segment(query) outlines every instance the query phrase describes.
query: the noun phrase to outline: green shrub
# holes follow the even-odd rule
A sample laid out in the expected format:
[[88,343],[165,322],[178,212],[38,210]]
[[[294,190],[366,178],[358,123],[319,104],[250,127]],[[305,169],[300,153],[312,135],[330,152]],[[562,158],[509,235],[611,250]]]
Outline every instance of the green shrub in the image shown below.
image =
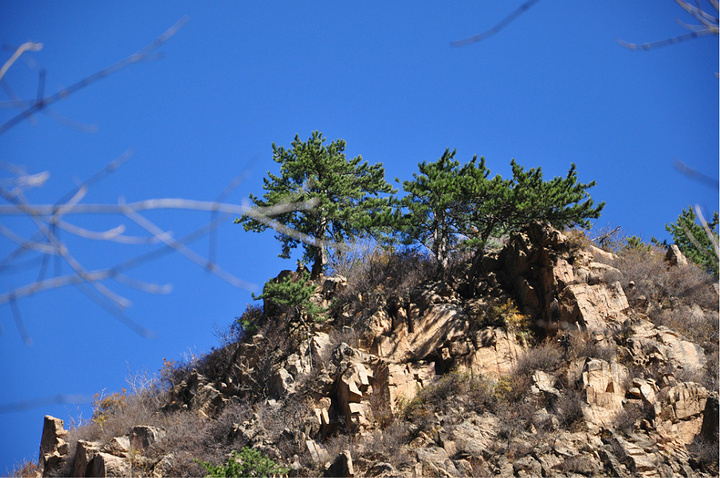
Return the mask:
[[274,461],[259,451],[244,446],[240,452],[232,451],[230,456],[226,465],[213,466],[211,463],[198,461],[208,472],[207,477],[269,477],[287,474],[290,469],[279,465]]
[[270,301],[291,314],[290,319],[297,319],[303,322],[307,319],[314,321],[322,320],[319,315],[325,310],[313,303],[310,299],[315,292],[316,286],[310,279],[310,273],[306,270],[302,270],[295,274],[290,274],[279,281],[271,280],[265,283],[262,294],[258,296],[252,295],[255,300],[265,300]]
[[230,328],[231,335],[235,341],[239,341],[247,337],[253,336],[260,328],[263,322],[263,310],[262,306],[249,304],[241,316],[236,318]]

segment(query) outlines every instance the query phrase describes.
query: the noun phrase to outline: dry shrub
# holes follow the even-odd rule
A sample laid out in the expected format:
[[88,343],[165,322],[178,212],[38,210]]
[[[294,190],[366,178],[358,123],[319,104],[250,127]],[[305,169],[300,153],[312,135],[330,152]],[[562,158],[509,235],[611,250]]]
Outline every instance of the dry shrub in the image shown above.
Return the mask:
[[348,285],[343,291],[338,294],[332,308],[333,315],[351,317],[349,325],[359,330],[363,330],[365,321],[378,310],[385,307],[389,301],[409,301],[411,293],[422,283],[435,277],[437,273],[436,263],[428,256],[412,249],[403,249],[399,251],[380,250],[370,257],[367,262],[356,264],[352,272],[347,275]]
[[663,299],[677,298],[681,302],[689,305],[696,304],[706,309],[718,310],[718,298],[713,286],[714,281],[711,276],[692,263],[684,266],[669,266],[664,259],[664,252],[657,249],[645,250],[636,248],[623,250],[612,265],[620,270],[620,281],[631,305],[650,300],[664,301]]
[[581,392],[574,390],[565,390],[563,394],[554,401],[553,407],[559,422],[560,427],[573,432],[582,431],[585,427],[585,422],[583,412],[583,408],[584,398]]
[[630,435],[635,430],[636,424],[646,416],[643,404],[637,403],[632,403],[632,402],[625,405],[621,411],[616,416],[614,422],[615,429],[622,432],[626,435]]
[[141,424],[154,426],[158,424],[157,408],[153,407],[154,397],[149,393],[142,393],[138,395],[127,395],[125,389],[124,391],[107,395],[103,392],[96,394],[93,404],[94,413],[91,419],[77,428],[72,429],[67,441],[82,439],[86,440],[107,442],[114,437],[128,435],[134,426]]
[[592,239],[589,238],[586,230],[579,228],[572,228],[564,231],[569,245],[572,250],[580,250],[589,248],[593,244]]
[[[607,362],[613,362],[616,358],[617,353],[615,344],[604,344],[600,341],[596,340],[595,334],[585,330],[573,330],[566,332],[560,340],[563,345],[567,348],[567,352],[570,357],[578,359],[585,358],[594,358],[603,360]],[[607,332],[602,334],[603,338],[611,335]]]
[[718,476],[719,472],[718,459],[718,445],[717,441],[712,441],[698,439],[688,447],[691,454],[690,464],[693,468],[698,469],[710,476]]
[[552,338],[549,338],[537,346],[527,349],[523,355],[519,357],[518,361],[515,367],[515,373],[532,375],[533,371],[540,370],[547,372],[552,372],[558,369],[562,364],[562,360],[563,356],[561,348],[557,341]]
[[532,417],[537,408],[532,402],[504,403],[499,403],[495,410],[495,414],[499,417],[497,436],[500,440],[505,440],[509,443],[515,438],[519,437],[529,426],[532,422]]
[[399,420],[394,420],[388,427],[383,430],[377,430],[371,434],[362,438],[360,442],[363,452],[363,456],[376,461],[388,461],[396,468],[405,464],[409,463],[409,454],[401,451],[403,447],[409,443],[412,437],[410,428],[406,422]]
[[28,460],[18,464],[11,470],[7,476],[11,477],[30,478],[34,478],[39,475],[39,470],[37,462],[32,460]]

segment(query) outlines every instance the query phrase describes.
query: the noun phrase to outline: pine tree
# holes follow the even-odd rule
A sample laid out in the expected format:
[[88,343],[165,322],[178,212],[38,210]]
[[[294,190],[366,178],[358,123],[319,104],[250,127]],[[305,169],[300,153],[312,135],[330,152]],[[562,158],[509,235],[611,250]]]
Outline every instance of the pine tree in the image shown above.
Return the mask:
[[719,216],[717,211],[713,213],[713,218],[707,225],[710,235],[705,231],[704,227],[696,222],[697,217],[691,206],[684,209],[675,222],[666,225],[666,229],[672,236],[674,242],[685,256],[691,261],[697,264],[717,278],[719,257],[717,249]]
[[566,176],[544,181],[541,168],[525,169],[512,160],[513,179],[506,180],[498,175],[491,177],[484,158],[475,157],[462,167],[454,158],[455,152],[448,149],[435,163],[419,163],[420,174],[415,173],[413,181],[403,181],[403,188],[408,194],[401,202],[403,210],[401,219],[403,241],[407,244],[418,242],[429,249],[443,268],[447,268],[450,252],[460,240],[482,251],[490,238],[518,230],[533,221],[539,220],[560,228],[576,225],[588,228],[590,219],[598,218],[604,202],[596,206],[586,191],[596,183],[579,184],[574,164]]
[[[305,143],[296,135],[290,149],[273,145],[273,160],[281,165],[279,177],[269,172],[263,187],[266,192],[262,199],[250,194],[250,199],[256,207],[268,207],[288,203],[314,200],[317,204],[313,208],[282,213],[272,219],[284,226],[313,238],[315,242],[311,244],[304,243],[304,259],[312,264],[312,278],[316,279],[323,273],[327,260],[325,245],[329,243],[341,243],[361,234],[380,236],[387,232],[391,214],[390,199],[381,195],[397,192],[385,181],[382,163],[370,165],[359,156],[348,160],[344,154],[346,141],[339,139],[324,146],[325,138],[316,130]],[[289,258],[292,249],[300,245],[300,239],[281,232],[276,236],[282,246],[280,257]],[[235,220],[249,231],[261,232],[270,226],[247,214]]]

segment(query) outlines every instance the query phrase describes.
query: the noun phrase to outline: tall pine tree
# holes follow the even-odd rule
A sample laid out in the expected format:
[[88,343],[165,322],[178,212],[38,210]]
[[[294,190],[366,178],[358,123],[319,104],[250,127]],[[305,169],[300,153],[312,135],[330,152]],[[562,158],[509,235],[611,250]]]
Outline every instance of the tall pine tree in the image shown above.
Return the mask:
[[[272,218],[283,226],[314,238],[314,243],[303,243],[305,252],[304,259],[312,264],[312,278],[317,278],[323,273],[327,260],[326,245],[334,243],[342,243],[360,234],[381,235],[386,232],[391,216],[390,199],[384,195],[396,192],[384,179],[384,169],[381,163],[371,165],[360,156],[348,160],[344,152],[346,144],[344,140],[339,139],[326,145],[322,133],[315,131],[305,143],[296,135],[290,149],[273,145],[273,160],[280,164],[280,176],[268,172],[263,188],[266,192],[262,199],[250,194],[250,199],[256,207],[263,208],[289,203],[314,200],[316,204],[313,208],[286,212]],[[300,240],[296,237],[280,232],[276,237],[281,243],[281,257],[289,258],[292,249],[300,245]],[[268,228],[268,224],[249,215],[244,215],[235,221],[242,224],[246,230],[260,232]]]

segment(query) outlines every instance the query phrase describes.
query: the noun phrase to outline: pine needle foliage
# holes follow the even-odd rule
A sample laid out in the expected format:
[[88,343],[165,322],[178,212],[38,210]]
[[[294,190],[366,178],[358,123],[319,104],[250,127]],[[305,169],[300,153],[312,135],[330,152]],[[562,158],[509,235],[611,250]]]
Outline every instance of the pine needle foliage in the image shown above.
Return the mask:
[[311,296],[315,293],[316,285],[311,281],[309,272],[302,270],[297,273],[285,276],[282,280],[277,281],[271,280],[265,283],[262,294],[258,296],[252,295],[255,300],[267,300],[271,301],[282,308],[290,312],[292,318],[298,319],[303,323],[307,318],[311,321],[316,321],[320,320],[319,315],[325,310],[310,300]]
[[719,260],[717,248],[719,216],[717,210],[713,215],[712,221],[707,222],[707,232],[702,225],[697,223],[697,217],[691,206],[681,212],[676,221],[666,225],[666,229],[671,235],[681,252],[691,261],[713,275],[717,280],[719,270],[718,266]]
[[544,181],[541,167],[526,170],[512,159],[513,178],[504,180],[499,174],[492,178],[484,157],[475,157],[463,166],[454,158],[457,151],[446,149],[442,156],[434,163],[423,162],[419,164],[420,173],[415,173],[412,181],[404,181],[402,185],[407,194],[401,201],[402,210],[398,222],[402,225],[401,235],[405,244],[418,243],[429,249],[443,268],[447,267],[452,249],[461,241],[482,251],[490,238],[513,232],[536,220],[546,222],[558,228],[577,226],[585,228],[590,227],[590,219],[597,219],[605,203],[595,204],[586,191],[596,183],[579,183],[574,163],[565,177],[556,177],[548,181]]
[[[348,160],[345,154],[346,143],[341,138],[326,145],[322,133],[315,131],[305,143],[296,135],[290,149],[273,144],[273,160],[281,165],[280,176],[268,172],[263,188],[266,192],[262,198],[250,195],[251,200],[256,207],[268,207],[288,203],[315,200],[317,205],[310,209],[290,211],[273,218],[280,224],[315,239],[315,244],[303,244],[305,253],[304,259],[312,264],[312,278],[317,278],[322,274],[327,263],[327,256],[323,243],[342,243],[361,234],[382,236],[390,222],[391,214],[390,199],[384,196],[397,192],[385,180],[383,167],[381,163],[371,165],[360,156]],[[289,258],[292,249],[300,245],[300,239],[280,232],[276,237],[281,243],[280,257]],[[246,231],[262,232],[270,226],[245,214],[235,222],[243,224]]]

